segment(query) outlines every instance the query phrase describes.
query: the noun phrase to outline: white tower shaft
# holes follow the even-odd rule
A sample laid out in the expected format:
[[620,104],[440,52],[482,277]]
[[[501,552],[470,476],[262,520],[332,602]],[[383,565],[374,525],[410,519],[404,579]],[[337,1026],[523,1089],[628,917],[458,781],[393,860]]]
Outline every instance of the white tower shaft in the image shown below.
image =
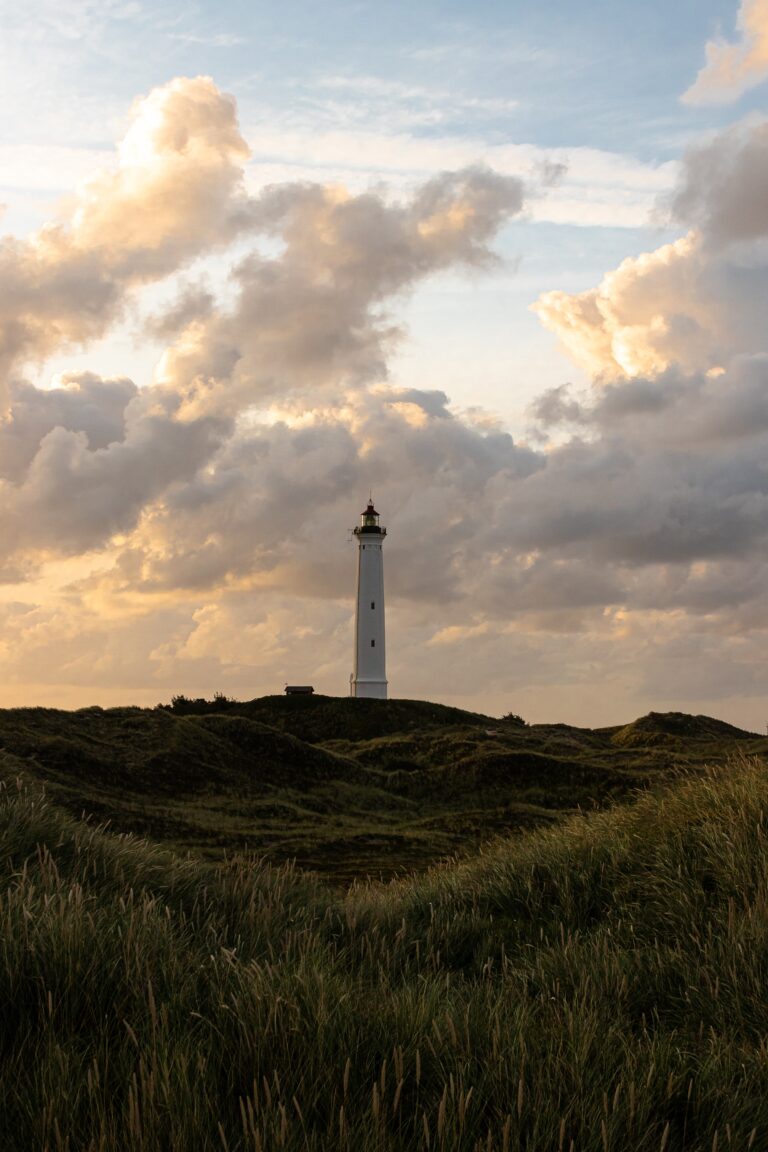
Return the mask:
[[351,695],[357,697],[387,699],[383,562],[383,541],[387,531],[378,526],[379,517],[371,502],[361,518],[361,526],[354,530],[358,544],[357,596],[355,635],[355,663],[351,681]]

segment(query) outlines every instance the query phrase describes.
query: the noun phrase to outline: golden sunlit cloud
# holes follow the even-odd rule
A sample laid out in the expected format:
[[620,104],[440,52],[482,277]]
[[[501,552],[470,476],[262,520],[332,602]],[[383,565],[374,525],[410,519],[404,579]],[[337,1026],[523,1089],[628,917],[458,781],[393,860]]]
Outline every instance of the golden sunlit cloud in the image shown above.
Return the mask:
[[119,150],[116,167],[96,174],[77,195],[67,218],[45,227],[26,240],[6,238],[0,251],[0,377],[5,383],[10,372],[26,363],[43,361],[52,354],[99,337],[119,318],[129,293],[140,285],[163,278],[201,253],[231,240],[246,223],[242,165],[249,153],[237,127],[233,100],[221,94],[209,78],[175,80],[133,105],[130,128]]
[[694,83],[683,95],[683,101],[690,104],[712,104],[725,103],[735,100],[749,89],[763,82],[768,76],[768,0],[742,0],[737,17],[739,36],[736,41],[719,40],[709,41],[706,46],[706,63],[699,73]]
[[692,232],[681,239],[633,259],[625,260],[618,269],[606,275],[598,288],[576,295],[555,291],[543,295],[532,307],[544,325],[556,334],[564,348],[590,375],[609,378],[659,374],[675,362],[692,371],[709,367],[712,356],[720,353],[720,333],[712,328],[717,302],[708,300],[706,284],[702,285],[701,246],[699,237]]

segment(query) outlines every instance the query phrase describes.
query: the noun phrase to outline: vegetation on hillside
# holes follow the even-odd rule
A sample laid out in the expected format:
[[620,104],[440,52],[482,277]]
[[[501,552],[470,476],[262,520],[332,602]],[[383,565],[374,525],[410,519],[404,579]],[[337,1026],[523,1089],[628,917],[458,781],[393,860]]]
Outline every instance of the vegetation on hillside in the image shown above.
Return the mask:
[[0,746],[6,753],[0,776],[22,774],[45,785],[50,798],[77,817],[84,811],[118,831],[130,832],[215,859],[245,849],[280,863],[292,859],[343,884],[356,877],[401,875],[458,853],[468,855],[497,835],[556,822],[570,813],[610,804],[658,782],[682,766],[718,762],[736,750],[761,755],[768,753],[768,740],[703,717],[652,714],[624,727],[593,731],[561,725],[525,725],[516,714],[497,719],[421,701],[285,696],[237,702],[219,695],[211,701],[175,698],[169,707],[79,710],[22,709],[0,710]]
[[291,868],[275,869],[246,856],[217,866],[96,829],[50,803],[36,786],[7,780],[0,790],[0,918],[0,1082],[3,1086],[3,1148],[9,1152],[120,1149],[165,1152],[300,1152],[551,1152],[703,1152],[768,1147],[768,826],[768,772],[759,760],[740,759],[623,807],[570,817],[557,826],[501,841],[475,858],[388,885],[356,885],[344,896]]

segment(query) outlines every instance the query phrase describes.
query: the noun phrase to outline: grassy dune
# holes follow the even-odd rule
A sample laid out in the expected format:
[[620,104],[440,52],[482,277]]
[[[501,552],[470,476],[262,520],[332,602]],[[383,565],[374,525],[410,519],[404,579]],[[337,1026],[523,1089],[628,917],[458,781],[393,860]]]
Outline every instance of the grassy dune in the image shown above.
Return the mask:
[[77,817],[84,811],[118,831],[134,833],[212,859],[247,849],[280,864],[291,859],[340,883],[369,875],[379,878],[410,872],[455,854],[470,855],[495,835],[554,824],[572,812],[608,805],[656,783],[685,766],[719,762],[735,752],[768,756],[768,740],[704,717],[652,714],[627,726],[594,731],[559,725],[523,725],[419,701],[384,701],[282,696],[247,701],[178,701],[173,709],[89,708],[74,712],[39,709],[0,710],[0,747],[6,754],[0,777],[21,773],[45,785],[50,797]]
[[408,1150],[646,1152],[768,1148],[768,774],[762,761],[741,758],[612,810],[570,817],[558,825],[499,842],[477,857],[387,885],[357,885],[344,895],[299,872],[240,857],[218,866],[96,829],[72,817],[41,795],[38,785],[6,781],[0,790],[0,920],[0,1075],[4,1150],[290,1150]]

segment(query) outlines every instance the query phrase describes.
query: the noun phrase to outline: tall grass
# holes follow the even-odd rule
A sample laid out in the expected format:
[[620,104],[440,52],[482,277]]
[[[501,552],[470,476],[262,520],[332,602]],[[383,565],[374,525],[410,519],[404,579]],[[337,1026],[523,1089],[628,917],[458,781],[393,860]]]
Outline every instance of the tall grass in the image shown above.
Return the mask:
[[298,872],[240,858],[215,868],[73,821],[24,784],[0,790],[0,1146],[9,1152],[115,1149],[186,1152],[286,1150],[528,1152],[664,1152],[768,1148],[768,770],[758,761],[741,761],[621,809],[573,819],[557,828],[498,844],[480,857],[389,886],[359,885],[342,898]]

